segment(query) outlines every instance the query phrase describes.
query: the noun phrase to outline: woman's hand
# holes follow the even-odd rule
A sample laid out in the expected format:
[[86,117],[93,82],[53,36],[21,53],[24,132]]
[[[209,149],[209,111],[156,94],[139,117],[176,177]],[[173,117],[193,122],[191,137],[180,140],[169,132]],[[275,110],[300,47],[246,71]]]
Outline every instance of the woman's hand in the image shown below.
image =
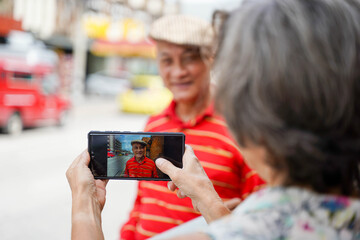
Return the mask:
[[179,198],[191,197],[191,198],[194,209],[200,211],[208,223],[230,213],[229,209],[224,204],[216,192],[212,184],[190,146],[186,145],[186,149],[183,158],[183,168],[181,169],[176,167],[167,160],[160,158],[156,160],[156,164],[159,169],[170,177],[172,181],[168,183],[168,187],[171,191],[175,191],[178,188],[177,194]]
[[93,198],[94,200],[98,202],[100,209],[102,210],[105,204],[106,198],[106,192],[105,188],[108,180],[95,180],[88,166],[90,161],[90,157],[88,151],[84,150],[73,162],[66,172],[67,179],[71,188],[73,197],[76,197],[82,194],[86,195]]
[[103,239],[103,234],[101,228],[101,212],[105,204],[106,198],[106,192],[105,188],[108,180],[95,180],[88,166],[90,161],[90,157],[88,151],[86,150],[76,158],[68,169],[66,174],[72,193],[72,239]]
[[232,211],[241,203],[241,199],[239,198],[233,198],[224,202],[225,206],[231,211]]

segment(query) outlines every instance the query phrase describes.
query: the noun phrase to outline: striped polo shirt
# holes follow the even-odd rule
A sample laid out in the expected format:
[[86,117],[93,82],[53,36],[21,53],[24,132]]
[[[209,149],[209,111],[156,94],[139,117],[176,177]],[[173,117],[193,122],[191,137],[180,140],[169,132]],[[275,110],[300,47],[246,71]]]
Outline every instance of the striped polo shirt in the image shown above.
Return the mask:
[[145,157],[144,158],[140,163],[135,160],[135,155],[134,157],[128,160],[126,164],[125,170],[124,172],[125,176],[132,177],[142,178],[143,177],[153,177],[157,178],[158,176],[156,166],[154,161],[149,158]]
[[[183,132],[186,136],[186,144],[191,146],[213,184],[215,189],[221,198],[225,201],[237,197],[244,199],[253,192],[265,186],[264,181],[258,177],[258,175],[246,165],[241,155],[237,146],[229,133],[225,122],[223,118],[215,113],[213,103],[208,107],[205,112],[189,122],[184,123],[177,116],[175,112],[175,104],[174,100],[161,114],[151,117],[146,124],[145,131],[150,132]],[[122,239],[130,240],[133,239],[145,239],[172,228],[199,216],[201,214],[194,210],[190,198],[179,199],[175,193],[168,190],[167,186],[167,182],[149,181],[140,181],[138,184],[138,190],[136,199],[128,220],[122,227],[120,233]]]

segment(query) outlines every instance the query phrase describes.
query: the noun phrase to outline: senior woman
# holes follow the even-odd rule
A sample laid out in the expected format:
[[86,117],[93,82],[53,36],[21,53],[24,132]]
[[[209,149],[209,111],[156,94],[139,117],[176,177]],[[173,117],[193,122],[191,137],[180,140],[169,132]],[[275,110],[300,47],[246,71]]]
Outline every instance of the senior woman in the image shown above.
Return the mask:
[[184,169],[177,169],[163,159],[156,160],[157,166],[171,177],[170,189],[179,188],[178,197],[189,196],[210,225],[200,233],[183,238],[187,239],[360,239],[360,205],[359,196],[360,180],[359,175],[360,155],[360,3],[356,0],[315,0],[311,1],[297,0],[262,0],[247,2],[227,20],[225,32],[220,42],[220,51],[216,61],[221,81],[218,91],[218,102],[249,166],[257,171],[270,186],[253,194],[235,209],[231,215],[218,197],[191,150],[187,149],[184,158]]
[[[190,147],[185,150],[183,169],[178,169],[164,159],[159,159],[155,162],[159,168],[173,179],[168,185],[170,190],[176,190],[179,197],[190,197],[195,208],[199,210],[210,225],[191,235],[177,237],[184,239],[360,239],[360,205],[359,194],[360,182],[359,173],[360,157],[360,4],[358,0],[259,0],[244,2],[241,8],[230,15],[221,38],[216,64],[221,81],[218,91],[218,102],[249,166],[254,169],[269,183],[269,187],[252,194],[231,213],[224,205]],[[86,157],[81,166],[86,166]],[[71,174],[68,182],[73,183]]]

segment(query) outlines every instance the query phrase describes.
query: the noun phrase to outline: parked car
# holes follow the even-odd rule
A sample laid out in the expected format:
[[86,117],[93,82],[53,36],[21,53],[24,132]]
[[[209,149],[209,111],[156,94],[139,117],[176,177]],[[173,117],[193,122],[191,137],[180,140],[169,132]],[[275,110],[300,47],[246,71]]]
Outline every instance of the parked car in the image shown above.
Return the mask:
[[110,150],[108,150],[107,155],[108,158],[111,158],[115,156],[115,154]]
[[31,127],[52,124],[62,125],[64,124],[71,106],[70,101],[59,92],[59,87],[58,76],[56,70],[56,62],[52,60],[57,57],[53,51],[43,49],[37,52],[33,49],[29,51],[23,50],[17,50],[4,46],[0,46],[0,127],[3,132],[10,134],[19,134],[24,127]]
[[110,74],[105,71],[100,71],[95,73],[89,74],[86,83],[87,89],[87,93],[90,94],[104,96],[115,96],[123,92],[128,90],[131,86],[130,80],[132,76],[129,72],[123,71],[116,74]]

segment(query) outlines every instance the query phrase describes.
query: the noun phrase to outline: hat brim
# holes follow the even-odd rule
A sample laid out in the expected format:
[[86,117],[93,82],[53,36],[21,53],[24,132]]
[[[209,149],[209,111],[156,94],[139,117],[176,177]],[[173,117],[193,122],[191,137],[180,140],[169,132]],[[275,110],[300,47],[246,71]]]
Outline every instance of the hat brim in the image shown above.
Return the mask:
[[133,140],[132,142],[131,140],[131,145],[136,144],[134,143],[140,144],[144,146],[148,145],[147,144],[147,143],[141,140]]

